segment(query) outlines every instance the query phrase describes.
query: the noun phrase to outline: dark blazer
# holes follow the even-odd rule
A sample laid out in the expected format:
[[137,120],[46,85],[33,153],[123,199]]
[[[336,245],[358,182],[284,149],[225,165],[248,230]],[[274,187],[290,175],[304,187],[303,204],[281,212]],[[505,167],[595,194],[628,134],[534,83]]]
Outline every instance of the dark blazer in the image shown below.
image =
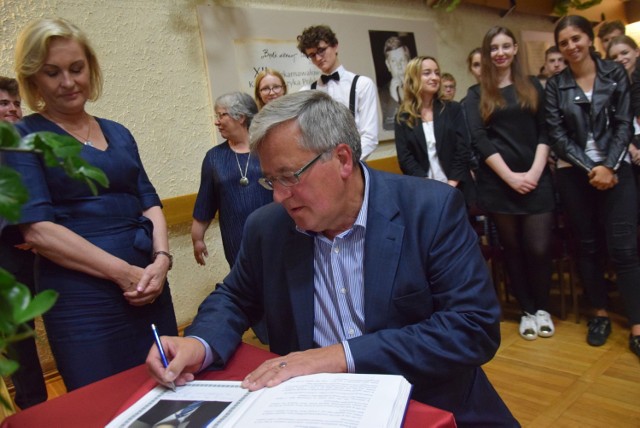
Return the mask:
[[[500,308],[484,260],[477,244],[477,236],[469,224],[462,196],[451,187],[433,180],[423,180],[369,169],[370,185],[364,261],[365,334],[348,341],[357,372],[401,374],[414,385],[412,398],[454,412],[459,427],[474,422],[484,426],[517,426],[516,422],[479,367],[493,357],[500,344]],[[314,238],[297,231],[294,223],[281,205],[273,203],[256,210],[247,220],[239,257],[230,274],[202,304],[193,323],[186,333],[203,339],[217,352],[223,365],[233,355],[244,331],[264,314],[268,328],[271,351],[281,355],[314,347]]]
[[635,69],[631,77],[631,104],[634,117],[640,117],[640,57],[636,61]]
[[626,154],[633,135],[632,116],[630,104],[629,81],[626,71],[621,64],[593,56],[597,69],[591,103],[576,82],[569,67],[547,81],[546,88],[546,118],[550,143],[555,153],[564,160],[589,172],[597,164],[584,153],[588,132],[592,131],[596,144],[606,155],[603,165],[617,171]]
[[[470,173],[471,150],[466,122],[461,105],[456,102],[446,102],[436,99],[433,106],[434,122],[434,133],[436,141],[436,150],[441,167],[448,179],[460,181],[458,187],[465,195],[465,199],[469,204],[475,195],[473,188],[473,180]],[[395,122],[395,140],[396,150],[400,167],[404,174],[420,177],[426,177],[430,168],[426,139],[423,129],[421,120],[417,118],[410,127],[406,121]],[[403,117],[408,118],[406,112]]]

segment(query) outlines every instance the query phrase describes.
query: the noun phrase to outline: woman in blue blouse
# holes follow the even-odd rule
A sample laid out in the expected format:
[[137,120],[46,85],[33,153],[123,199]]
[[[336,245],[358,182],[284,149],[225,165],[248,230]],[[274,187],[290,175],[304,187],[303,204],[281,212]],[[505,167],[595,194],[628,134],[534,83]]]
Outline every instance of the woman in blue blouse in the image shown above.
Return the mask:
[[58,302],[44,317],[48,338],[60,373],[69,391],[143,363],[153,340],[149,325],[154,322],[163,334],[177,334],[177,329],[171,296],[166,279],[172,260],[169,252],[167,230],[159,198],[142,165],[135,139],[125,127],[115,122],[95,117],[85,111],[86,102],[100,97],[102,86],[101,70],[96,56],[85,35],[78,27],[63,19],[41,19],[28,24],[19,37],[16,48],[16,73],[26,102],[35,113],[24,118],[16,127],[23,136],[41,130],[74,137],[83,145],[81,155],[88,162],[104,171],[111,184],[94,196],[86,184],[67,177],[60,168],[47,168],[39,154],[14,153],[6,156],[7,163],[20,172],[29,191],[30,199],[23,208],[20,228],[27,244],[38,254],[35,274],[38,289],[55,289],[60,295]]
[[205,233],[214,217],[219,211],[219,222],[225,256],[230,267],[234,264],[240,245],[245,220],[251,212],[273,200],[272,193],[259,185],[258,180],[262,175],[258,158],[249,152],[249,128],[252,118],[257,112],[257,107],[250,95],[240,92],[233,92],[217,97],[214,108],[216,117],[215,123],[221,135],[226,141],[208,151],[203,161],[201,173],[201,182],[194,209],[192,227],[192,239],[195,258],[199,265],[204,265],[208,252],[204,239]]

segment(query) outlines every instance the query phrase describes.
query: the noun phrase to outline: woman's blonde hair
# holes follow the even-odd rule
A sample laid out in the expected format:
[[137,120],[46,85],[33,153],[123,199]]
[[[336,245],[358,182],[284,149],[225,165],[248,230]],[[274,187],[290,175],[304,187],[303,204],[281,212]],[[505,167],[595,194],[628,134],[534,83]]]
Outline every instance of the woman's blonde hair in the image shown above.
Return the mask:
[[85,34],[76,26],[63,18],[43,18],[31,22],[21,31],[17,41],[15,55],[15,72],[20,85],[22,97],[31,110],[39,112],[47,108],[32,77],[41,69],[46,59],[51,41],[57,38],[74,40],[80,44],[84,50],[88,63],[90,74],[90,89],[89,100],[94,101],[98,99],[102,92],[103,83],[101,70],[96,55]]
[[[417,56],[409,61],[405,69],[403,88],[403,100],[398,110],[397,117],[398,122],[405,122],[408,126],[412,128],[415,120],[421,117],[422,99],[421,95],[422,85],[422,63],[426,60],[430,60],[434,62],[439,70],[439,65],[436,59],[430,56]],[[438,99],[439,93],[434,94],[434,99]]]
[[[518,45],[515,37],[511,31],[505,27],[495,26],[488,31],[484,38],[481,50],[481,65],[482,73],[480,77],[481,92],[480,103],[480,112],[483,120],[486,124],[494,112],[498,109],[506,106],[506,102],[500,91],[497,73],[494,65],[491,60],[491,44],[494,37],[501,34],[505,35],[511,39],[514,45]],[[515,55],[511,64],[511,77],[517,96],[518,102],[521,108],[530,110],[534,112],[538,109],[538,92],[526,75],[525,75],[517,55]]]
[[256,75],[254,87],[254,97],[259,110],[263,108],[265,104],[262,100],[260,93],[260,84],[263,79],[264,78],[269,75],[277,77],[281,82],[283,87],[283,91],[282,95],[286,95],[288,90],[286,82],[284,78],[281,73],[276,70],[269,68],[265,68]]

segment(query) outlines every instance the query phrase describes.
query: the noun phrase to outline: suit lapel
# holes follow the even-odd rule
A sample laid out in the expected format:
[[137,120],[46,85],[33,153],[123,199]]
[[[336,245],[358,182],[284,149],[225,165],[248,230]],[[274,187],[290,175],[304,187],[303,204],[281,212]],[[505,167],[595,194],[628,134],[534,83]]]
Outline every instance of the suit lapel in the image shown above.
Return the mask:
[[369,169],[371,182],[369,193],[369,202],[365,243],[364,274],[365,322],[366,332],[378,330],[386,327],[386,320],[394,282],[399,263],[404,231],[404,226],[394,223],[394,218],[398,216],[399,212],[394,196],[387,186],[381,174]]
[[314,309],[314,303],[313,238],[296,231],[294,225],[291,230],[284,249],[288,253],[288,257],[283,257],[287,282],[286,286],[289,292],[297,336],[300,349],[309,349],[313,347]]
[[[605,106],[611,103],[610,99],[615,91],[617,86],[617,83],[609,77],[608,69],[603,71],[602,76],[597,72],[592,95],[592,113],[595,118]],[[598,63],[600,66],[602,63]]]
[[413,132],[416,138],[419,148],[425,155],[428,160],[428,155],[426,139],[423,128],[422,122],[418,117],[415,121],[413,128]]

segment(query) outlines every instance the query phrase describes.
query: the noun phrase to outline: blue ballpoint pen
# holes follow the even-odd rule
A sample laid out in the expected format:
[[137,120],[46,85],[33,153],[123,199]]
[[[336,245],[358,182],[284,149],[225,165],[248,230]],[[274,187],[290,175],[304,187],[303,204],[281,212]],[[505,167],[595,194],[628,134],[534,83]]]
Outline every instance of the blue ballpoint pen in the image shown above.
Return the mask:
[[[166,369],[168,366],[168,361],[158,334],[155,324],[152,323],[151,326],[155,341],[156,344],[160,354],[163,364],[163,365]],[[176,388],[174,382],[169,382],[169,387],[172,391],[176,392]]]

